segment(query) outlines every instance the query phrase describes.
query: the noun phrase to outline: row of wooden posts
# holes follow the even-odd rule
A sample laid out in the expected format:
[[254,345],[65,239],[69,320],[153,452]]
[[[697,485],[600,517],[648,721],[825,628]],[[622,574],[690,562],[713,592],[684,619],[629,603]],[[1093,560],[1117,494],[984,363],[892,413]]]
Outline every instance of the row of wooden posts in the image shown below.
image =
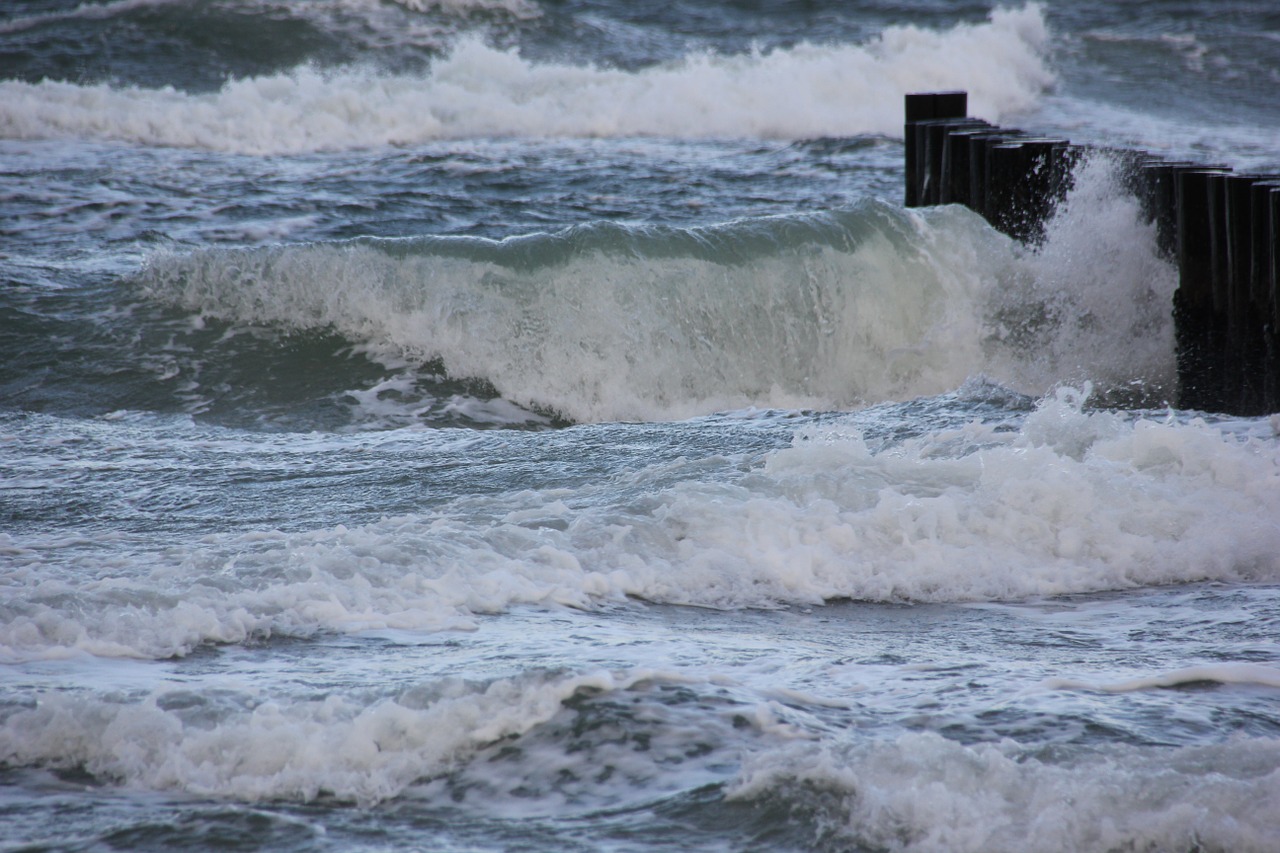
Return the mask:
[[1154,224],[1158,247],[1177,268],[1180,281],[1171,306],[1175,326],[1180,408],[1250,416],[1280,411],[1280,175],[1241,174],[1224,165],[1165,160],[1141,151],[1073,145],[1066,139],[999,127],[967,115],[967,93],[959,92],[907,94],[905,108],[905,204],[909,207],[959,203],[984,216],[993,227],[1030,245],[1043,240],[1046,221],[1071,188],[1076,167],[1088,156],[1108,156],[1115,162],[1126,189],[1136,197],[1147,220]]

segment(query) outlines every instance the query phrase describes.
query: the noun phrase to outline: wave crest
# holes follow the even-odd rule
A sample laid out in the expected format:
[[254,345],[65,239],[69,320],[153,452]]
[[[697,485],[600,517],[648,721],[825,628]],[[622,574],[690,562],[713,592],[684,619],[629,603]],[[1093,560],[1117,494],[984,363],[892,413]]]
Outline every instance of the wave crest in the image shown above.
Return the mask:
[[475,34],[463,37],[424,74],[391,74],[355,67],[326,71],[304,66],[287,73],[233,80],[211,93],[49,81],[0,83],[0,137],[28,139],[70,137],[258,154],[336,150],[473,137],[754,137],[788,139],[866,134],[901,135],[902,97],[905,92],[943,87],[969,89],[973,111],[992,120],[1033,106],[1054,78],[1046,64],[1048,35],[1040,7],[1030,5],[1018,10],[995,10],[986,24],[963,24],[939,31],[907,26],[889,28],[868,44],[808,45],[735,55],[696,52],[670,63],[633,70],[524,59],[516,50],[491,47]]

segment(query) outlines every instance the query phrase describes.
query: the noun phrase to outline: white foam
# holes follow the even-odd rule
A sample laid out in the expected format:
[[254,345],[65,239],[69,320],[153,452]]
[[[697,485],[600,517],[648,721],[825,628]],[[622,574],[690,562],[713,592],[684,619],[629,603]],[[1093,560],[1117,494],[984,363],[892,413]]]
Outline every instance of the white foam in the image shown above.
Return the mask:
[[901,134],[904,92],[958,87],[969,90],[973,112],[992,120],[1031,107],[1054,78],[1044,63],[1048,37],[1040,7],[1029,5],[1017,10],[996,9],[987,24],[962,24],[943,31],[893,26],[865,45],[803,45],[741,55],[693,54],[668,64],[632,71],[584,65],[528,61],[513,50],[496,49],[473,36],[464,37],[422,77],[386,74],[355,68],[324,71],[304,67],[285,74],[231,81],[212,94],[49,81],[0,83],[0,137],[22,139],[67,137],[259,154],[328,150],[489,136],[552,137],[632,136],[801,138],[828,135]]
[[[14,709],[0,723],[0,761],[7,766],[73,767],[131,788],[255,802],[333,800],[371,805],[393,798],[433,801],[510,820],[534,816],[563,816],[631,804],[648,805],[653,799],[722,781],[727,759],[722,748],[741,739],[740,722],[747,722],[746,736],[791,739],[793,734],[773,703],[731,707],[741,713],[718,713],[706,703],[671,703],[666,687],[700,683],[681,674],[642,668],[561,673],[534,672],[488,681],[444,678],[389,690],[363,687],[353,695],[325,690],[320,697],[292,698],[230,684],[207,690],[173,683],[141,697],[118,692],[99,694],[50,692],[34,708]],[[581,705],[598,701],[601,711],[582,726]]]
[[728,797],[733,800],[770,802],[782,796],[791,806],[817,810],[819,824],[832,833],[831,844],[926,853],[1031,853],[1068,850],[1226,850],[1254,853],[1272,851],[1280,831],[1280,739],[1256,738],[1206,746],[1171,748],[1110,746],[1104,754],[1081,751],[1063,761],[1065,750],[1057,750],[1052,761],[1013,742],[964,745],[927,732],[844,747],[798,745],[766,753],[750,760]]
[[930,433],[877,452],[849,425],[805,429],[790,448],[769,454],[736,480],[706,479],[700,460],[683,461],[586,488],[569,503],[563,489],[529,490],[450,503],[435,513],[388,518],[368,525],[287,534],[259,532],[216,535],[167,547],[163,554],[114,554],[109,545],[70,541],[61,549],[12,537],[7,543],[10,617],[0,628],[0,659],[21,660],[64,655],[67,648],[105,656],[169,657],[203,642],[239,643],[250,637],[389,629],[429,631],[472,629],[475,616],[520,606],[594,608],[630,598],[719,608],[772,607],[840,599],[929,602],[992,601],[1202,581],[1280,581],[1280,446],[1272,439],[1239,439],[1198,421],[1130,420],[1115,413],[1081,411],[1081,393],[1065,391],[1045,401],[1016,433],[978,424]]
[[1049,689],[1078,689],[1117,693],[1131,692],[1156,688],[1174,687],[1190,683],[1207,682],[1222,684],[1238,684],[1280,688],[1280,669],[1264,665],[1244,662],[1230,662],[1186,667],[1158,674],[1113,682],[1084,681],[1064,678],[1054,678],[1044,681],[1043,686]]
[[952,433],[936,433],[876,455],[856,433],[820,430],[804,434],[794,448],[772,455],[749,494],[712,496],[707,487],[680,489],[665,497],[660,516],[670,520],[671,572],[655,572],[638,596],[724,606],[833,599],[943,601],[1004,599],[1211,579],[1276,578],[1280,575],[1280,457],[1274,444],[1238,445],[1206,427],[1143,420],[1130,425],[1111,413],[1085,414],[1066,396],[1045,402],[1016,436],[976,426]]
[[455,679],[414,688],[372,702],[333,693],[321,701],[282,699],[243,691],[203,694],[177,689],[157,691],[140,702],[62,694],[45,695],[34,709],[11,712],[0,724],[0,763],[22,766],[40,764],[81,767],[94,775],[154,790],[177,790],[192,794],[248,800],[313,800],[322,795],[367,804],[398,796],[416,782],[455,770],[480,750],[503,739],[522,735],[553,718],[578,691],[618,692],[653,676],[650,670],[616,674],[602,671],[560,676],[538,674],[477,684]]
[[1145,387],[1157,399],[1172,400],[1176,383],[1175,345],[1171,306],[1178,279],[1176,270],[1158,251],[1153,224],[1144,222],[1137,201],[1120,186],[1114,162],[1098,155],[1078,167],[1073,190],[1046,223],[1043,242],[1000,272],[1000,286],[989,293],[988,308],[997,319],[993,338],[1006,343],[982,370],[1032,394],[1042,394],[1055,383],[1082,383],[1088,381],[1111,387]]

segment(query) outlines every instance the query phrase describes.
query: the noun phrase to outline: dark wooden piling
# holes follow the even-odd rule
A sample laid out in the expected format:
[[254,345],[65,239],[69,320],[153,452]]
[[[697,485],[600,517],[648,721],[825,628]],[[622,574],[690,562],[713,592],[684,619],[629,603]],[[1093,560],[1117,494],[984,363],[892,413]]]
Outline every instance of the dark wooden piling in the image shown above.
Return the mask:
[[1253,309],[1259,318],[1259,369],[1262,375],[1261,399],[1257,407],[1266,412],[1280,411],[1280,307],[1277,298],[1277,275],[1280,271],[1276,257],[1280,247],[1280,235],[1276,232],[1280,208],[1272,203],[1280,204],[1280,180],[1272,177],[1253,182],[1250,195],[1251,245],[1251,262],[1249,293]]
[[987,199],[989,188],[988,176],[989,170],[989,149],[993,146],[1006,143],[1019,134],[1005,130],[993,130],[992,132],[974,135],[968,138],[969,158],[969,174],[970,178],[968,207],[987,218]]
[[1006,232],[1023,242],[1038,243],[1042,241],[1046,224],[1066,195],[1069,140],[1049,137],[1022,138],[1019,143],[1023,151],[1024,178],[1017,184],[1016,207]]
[[1263,388],[1265,369],[1263,365],[1264,337],[1262,328],[1256,321],[1257,315],[1252,296],[1252,187],[1260,177],[1255,175],[1233,174],[1223,179],[1223,205],[1225,217],[1225,267],[1223,284],[1226,290],[1227,322],[1225,364],[1229,411],[1252,412],[1258,410],[1265,395]]
[[1179,285],[1173,297],[1176,355],[1179,380],[1179,406],[1210,411],[1224,411],[1226,398],[1223,392],[1224,367],[1221,356],[1226,332],[1225,313],[1218,310],[1215,298],[1214,247],[1216,180],[1226,172],[1207,169],[1186,169],[1175,172],[1177,265],[1179,270]]
[[967,113],[967,93],[963,92],[909,93],[905,99],[905,126],[904,130],[906,171],[906,193],[905,204],[908,208],[921,205],[919,193],[921,177],[919,171],[916,136],[914,125],[921,122],[942,119],[964,119]]
[[967,203],[969,184],[969,168],[967,142],[969,136],[990,131],[990,124],[981,120],[967,119],[962,122],[946,128],[940,141],[940,160],[939,179],[937,187],[937,204]]
[[949,165],[946,158],[946,142],[951,132],[958,130],[980,128],[987,123],[967,118],[941,118],[920,122],[915,125],[917,166],[919,174],[918,202],[922,206],[927,206],[947,203],[949,174]]
[[1270,260],[1270,271],[1267,301],[1270,309],[1267,340],[1268,351],[1269,407],[1272,411],[1280,410],[1280,186],[1273,186],[1267,193],[1267,229]]
[[999,230],[1015,237],[1015,225],[1020,213],[1018,205],[1020,183],[1024,178],[1026,166],[1026,156],[1022,143],[1015,141],[993,142],[986,147],[986,178],[985,209],[981,211],[991,224]]
[[1270,218],[1269,197],[1274,190],[1280,189],[1280,179],[1265,177],[1252,184],[1250,196],[1250,223],[1252,228],[1251,241],[1250,298],[1260,310],[1270,310],[1270,282],[1273,256],[1275,248],[1270,241]]
[[1177,236],[1177,199],[1175,182],[1177,172],[1197,168],[1195,164],[1185,161],[1170,162],[1157,159],[1144,159],[1138,166],[1138,179],[1135,195],[1138,199],[1144,218],[1155,226],[1158,251],[1165,257],[1171,259],[1176,256]]
[[1272,310],[1272,327],[1273,335],[1280,331],[1280,187],[1272,189],[1268,195],[1269,221],[1269,243],[1271,250],[1270,302]]

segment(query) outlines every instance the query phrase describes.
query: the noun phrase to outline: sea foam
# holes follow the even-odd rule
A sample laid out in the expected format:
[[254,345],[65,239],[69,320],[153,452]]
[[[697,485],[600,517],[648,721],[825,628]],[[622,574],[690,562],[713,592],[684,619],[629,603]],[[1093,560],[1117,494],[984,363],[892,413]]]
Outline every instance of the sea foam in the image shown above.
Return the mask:
[[801,138],[866,134],[901,135],[902,97],[905,92],[943,88],[967,88],[974,113],[994,121],[1034,105],[1054,78],[1046,63],[1048,33],[1039,6],[994,10],[988,22],[935,31],[911,26],[891,27],[867,44],[807,44],[735,55],[696,53],[669,63],[633,71],[564,62],[534,62],[470,35],[462,38],[422,76],[398,75],[361,68],[298,68],[291,73],[232,80],[212,94],[54,81],[0,83],[0,137],[27,139],[70,137],[257,154],[334,150],[474,137],[613,137],[617,136]]
[[1088,850],[1226,850],[1262,853],[1273,849],[1280,825],[1274,805],[1280,798],[1280,740],[1259,737],[1217,745],[1176,748],[1109,746],[1105,753],[1082,752],[1062,762],[1066,750],[1038,755],[1011,741],[965,745],[931,733],[911,733],[889,740],[861,741],[854,745],[790,745],[752,758],[729,795],[732,800],[817,812],[831,847],[851,846],[928,853]]
[[202,693],[168,688],[136,702],[50,695],[36,707],[11,714],[0,724],[0,761],[7,765],[76,766],[97,776],[155,790],[178,790],[193,794],[249,800],[313,800],[321,796],[370,804],[398,795],[415,782],[450,772],[489,745],[527,733],[559,713],[564,702],[579,692],[622,691],[651,675],[645,672],[615,674],[603,671],[567,676],[541,674],[474,684],[457,679],[413,689],[369,703],[335,694],[322,701],[294,701],[229,690]]
[[130,555],[128,576],[102,575],[103,552],[81,546],[59,557],[78,580],[74,595],[41,564],[50,549],[10,540],[9,616],[0,629],[0,658],[11,661],[63,657],[70,651],[99,655],[161,658],[184,654],[203,642],[240,643],[254,638],[391,628],[415,631],[467,630],[480,615],[522,606],[596,608],[637,600],[725,609],[782,607],[845,599],[882,602],[965,602],[1010,600],[1191,582],[1280,581],[1280,450],[1273,437],[1238,439],[1198,420],[1141,419],[1084,410],[1080,392],[1064,391],[1043,401],[1017,431],[976,423],[878,447],[847,422],[800,430],[792,446],[750,462],[737,477],[705,479],[704,460],[684,460],[657,472],[643,469],[582,491],[570,506],[562,490],[522,490],[366,524],[292,533],[225,533],[171,546],[162,553]]

